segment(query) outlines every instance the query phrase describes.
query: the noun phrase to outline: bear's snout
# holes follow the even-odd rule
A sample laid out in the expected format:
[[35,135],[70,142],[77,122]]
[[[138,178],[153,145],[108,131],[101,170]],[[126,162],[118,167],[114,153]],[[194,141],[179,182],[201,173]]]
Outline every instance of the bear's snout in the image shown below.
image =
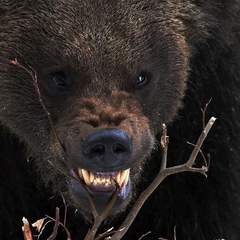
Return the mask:
[[[117,199],[109,214],[111,215],[124,209],[131,199],[133,190],[140,176],[145,162],[154,147],[154,137],[150,130],[149,119],[142,112],[141,107],[138,101],[125,92],[118,92],[114,91],[106,100],[103,96],[95,97],[75,98],[74,102],[69,103],[66,108],[62,108],[60,120],[55,126],[56,131],[66,154],[67,170],[70,174],[69,179],[69,189],[73,198],[75,203],[87,212],[91,212],[91,208],[88,197],[90,195],[98,212],[102,212],[107,206],[114,192],[118,190]],[[55,150],[61,157],[62,149],[59,148]]]
[[129,159],[132,153],[132,140],[130,139],[125,131],[118,129],[111,129],[107,128],[107,129],[98,130],[90,134],[82,144],[82,153],[85,159],[94,165],[98,166],[98,165],[114,168],[122,165],[126,163]]

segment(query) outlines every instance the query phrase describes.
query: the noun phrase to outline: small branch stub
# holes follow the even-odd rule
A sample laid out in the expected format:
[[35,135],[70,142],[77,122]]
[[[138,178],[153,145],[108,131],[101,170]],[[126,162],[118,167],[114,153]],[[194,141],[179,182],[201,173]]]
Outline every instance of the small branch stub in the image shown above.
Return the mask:
[[169,141],[169,137],[167,135],[167,129],[166,124],[162,124],[162,135],[161,139],[162,155],[161,164],[161,168],[160,168],[161,170],[166,169],[167,163],[167,152]]
[[22,232],[23,230],[24,240],[33,240],[33,237],[31,232],[30,225],[28,221],[24,216],[22,220],[23,223]]
[[114,240],[118,240],[122,238],[122,237],[127,231],[137,215],[142,206],[148,198],[161,183],[167,176],[186,171],[202,173],[204,174],[208,169],[207,165],[200,168],[194,168],[192,167],[196,158],[197,154],[198,154],[203,143],[207,135],[214,123],[216,119],[215,117],[212,117],[206,126],[203,130],[195,146],[191,155],[186,163],[181,165],[167,168],[167,155],[168,145],[169,139],[167,135],[167,129],[165,124],[162,125],[162,130],[163,134],[161,139],[162,153],[161,166],[158,174],[151,184],[143,191],[135,203],[133,207],[123,223],[120,228],[123,228],[123,231],[114,234],[111,239]]
[[165,149],[167,146],[169,141],[169,137],[167,135],[167,129],[166,124],[162,124],[162,130],[161,145],[162,149]]

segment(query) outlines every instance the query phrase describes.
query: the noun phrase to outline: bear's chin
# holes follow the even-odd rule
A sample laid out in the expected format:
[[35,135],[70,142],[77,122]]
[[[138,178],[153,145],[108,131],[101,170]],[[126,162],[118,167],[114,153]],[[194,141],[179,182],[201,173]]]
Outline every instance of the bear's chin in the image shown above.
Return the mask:
[[[131,181],[129,174],[131,169],[127,169],[119,172],[99,172],[93,173],[86,170],[80,169],[75,170],[71,169],[70,171],[71,177],[69,185],[69,189],[73,196],[75,204],[85,212],[92,212],[90,201],[92,200],[98,214],[102,214],[111,202],[111,200],[115,202],[110,209],[108,215],[110,216],[117,213],[123,211],[126,207],[131,198],[131,190],[132,186]],[[113,200],[116,190],[117,194],[116,200]]]

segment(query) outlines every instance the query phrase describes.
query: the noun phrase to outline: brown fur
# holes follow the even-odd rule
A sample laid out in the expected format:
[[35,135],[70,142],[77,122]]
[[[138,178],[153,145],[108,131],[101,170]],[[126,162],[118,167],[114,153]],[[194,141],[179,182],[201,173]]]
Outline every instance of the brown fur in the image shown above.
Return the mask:
[[[90,170],[111,172],[131,168],[132,189],[128,197],[122,204],[116,204],[112,215],[118,215],[111,225],[117,226],[122,219],[117,213],[129,208],[134,200],[146,187],[154,177],[159,165],[159,152],[155,143],[163,122],[167,123],[169,127],[170,142],[169,151],[169,165],[176,165],[186,161],[191,150],[186,141],[194,142],[201,131],[202,119],[200,108],[212,97],[212,102],[208,110],[209,115],[214,115],[218,120],[204,147],[205,152],[211,152],[211,166],[207,180],[197,174],[181,174],[169,177],[147,202],[125,239],[137,239],[143,234],[151,230],[150,240],[162,237],[172,239],[174,226],[177,230],[177,239],[191,239],[202,240],[219,238],[236,239],[240,236],[239,157],[240,128],[239,124],[240,58],[240,28],[239,20],[240,0],[208,1],[177,1],[167,0],[127,1],[63,0],[15,1],[5,0],[0,3],[0,120],[2,136],[0,160],[2,189],[9,200],[6,207],[5,197],[0,198],[0,210],[4,218],[0,224],[8,230],[0,232],[1,238],[19,239],[19,233],[21,218],[26,213],[33,221],[51,209],[48,201],[49,193],[45,187],[40,187],[40,191],[35,190],[37,179],[35,168],[45,183],[54,192],[62,192],[73,207],[90,215],[90,210],[75,196],[71,184],[70,172],[71,168],[86,167]],[[121,130],[131,139],[133,146],[131,157],[120,167],[112,161],[107,165],[92,165],[85,159],[81,151],[82,143],[91,133],[109,128]],[[62,144],[62,149],[55,137],[47,117],[40,104],[30,75],[23,69],[9,64],[14,58],[28,68],[32,67],[36,72],[43,101],[51,115],[53,124]],[[78,215],[76,226],[72,223],[71,227],[73,239],[81,239],[89,227],[80,221]],[[5,210],[16,204],[16,194],[22,199],[19,209],[11,213]],[[141,74],[148,75],[148,83],[141,86],[136,85]],[[59,73],[63,74],[64,86],[54,84],[52,78],[57,76],[59,82]],[[201,166],[202,161],[198,158],[197,165]],[[47,192],[43,200],[41,192]],[[36,209],[36,215],[28,209]],[[14,218],[17,223],[11,224]]]

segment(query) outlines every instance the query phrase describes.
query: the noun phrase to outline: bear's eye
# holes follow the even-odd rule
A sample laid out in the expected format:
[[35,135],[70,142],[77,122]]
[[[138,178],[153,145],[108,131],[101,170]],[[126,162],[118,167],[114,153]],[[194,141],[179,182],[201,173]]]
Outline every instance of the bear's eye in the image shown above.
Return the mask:
[[135,87],[139,88],[137,87],[141,87],[147,84],[150,78],[150,74],[146,72],[142,72],[142,73],[138,75],[135,86]]
[[61,72],[57,72],[57,73],[52,74],[50,77],[51,82],[55,85],[58,86],[62,87],[66,86],[66,77],[65,73]]

